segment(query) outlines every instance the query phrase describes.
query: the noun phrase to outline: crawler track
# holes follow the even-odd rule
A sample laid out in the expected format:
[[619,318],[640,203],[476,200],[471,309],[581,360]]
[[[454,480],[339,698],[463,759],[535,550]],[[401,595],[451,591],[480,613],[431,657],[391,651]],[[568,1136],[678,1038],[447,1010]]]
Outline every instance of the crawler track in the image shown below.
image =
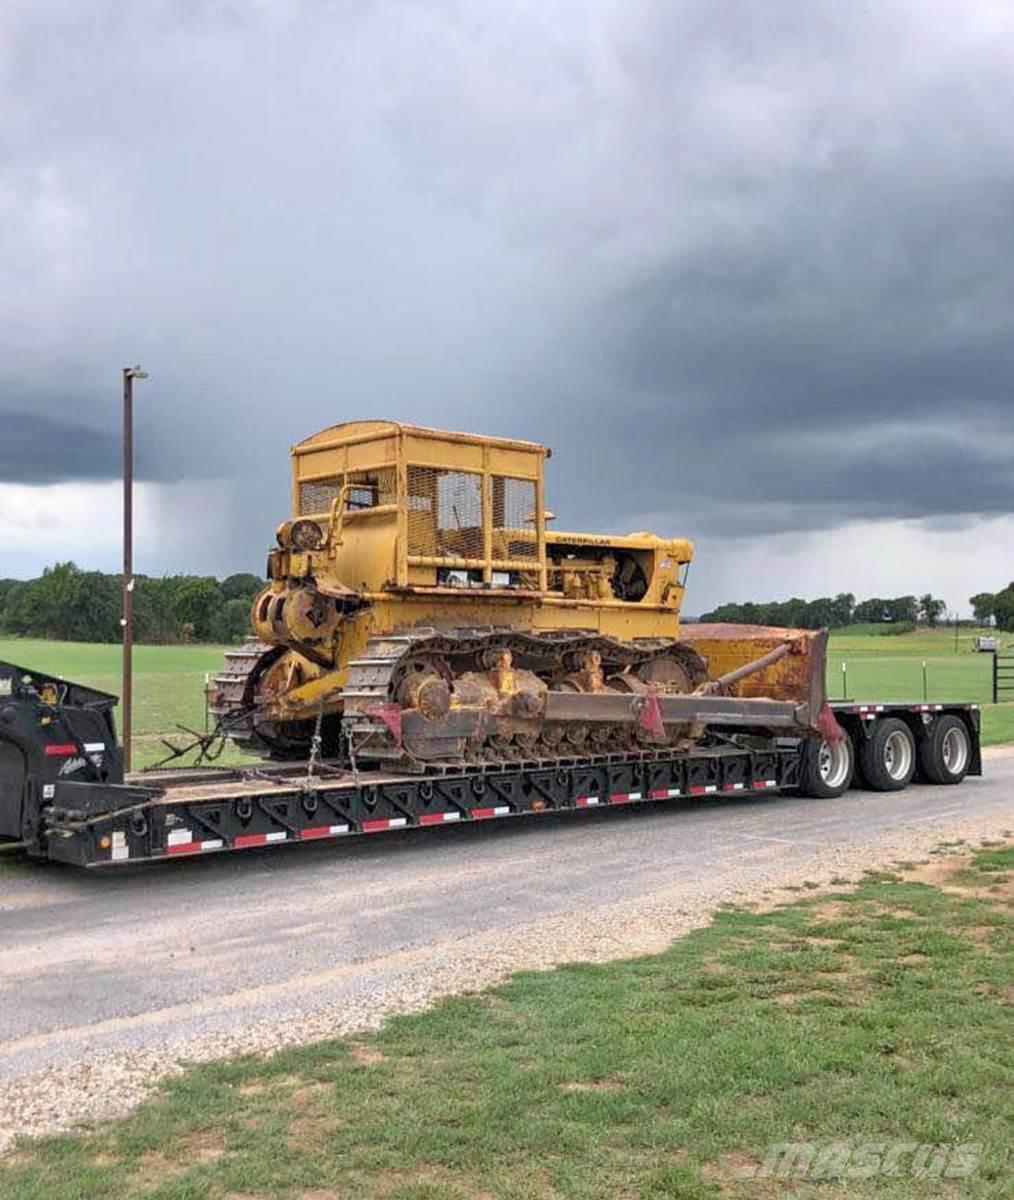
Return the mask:
[[[477,720],[471,709],[452,710],[441,720],[422,722],[407,714],[403,738],[392,725],[389,706],[396,704],[401,686],[414,669],[431,668],[453,683],[469,673],[484,673],[500,653],[508,651],[516,669],[531,673],[552,687],[571,687],[577,662],[593,652],[600,656],[603,675],[608,679],[663,658],[679,664],[690,688],[706,678],[706,665],[694,649],[674,639],[644,639],[626,642],[585,631],[520,632],[502,627],[406,630],[370,639],[361,658],[351,661],[346,688],[343,726],[353,758],[411,769],[432,758],[457,758],[476,764],[498,765],[534,758],[544,761],[573,758],[584,753],[624,752],[638,749],[635,732],[628,726],[602,726],[593,729],[580,722],[551,724],[539,719],[528,721]],[[671,743],[678,746],[682,731],[674,730]]]

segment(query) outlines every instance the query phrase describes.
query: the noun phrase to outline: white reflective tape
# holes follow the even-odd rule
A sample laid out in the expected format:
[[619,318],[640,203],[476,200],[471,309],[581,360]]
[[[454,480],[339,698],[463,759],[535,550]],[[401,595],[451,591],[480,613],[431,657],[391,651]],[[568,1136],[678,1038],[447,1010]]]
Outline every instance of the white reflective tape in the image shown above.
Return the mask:
[[104,742],[83,743],[83,750],[87,753],[98,753],[104,751],[106,747]]
[[388,823],[388,828],[397,828],[404,827],[407,823],[407,818],[391,818]]
[[112,835],[112,842],[113,846],[125,844],[126,836],[124,831],[113,831]]
[[461,816],[460,812],[445,812],[442,819],[446,822],[451,822],[459,820]]
[[631,792],[627,795],[629,800],[638,800],[642,799],[642,793],[638,791],[639,792]]
[[745,790],[745,784],[741,782],[736,782],[730,785],[731,790]]
[[203,851],[209,851],[223,848],[224,844],[223,840],[219,839],[213,839],[200,842],[200,849]]
[[718,789],[717,785],[706,785],[704,789],[705,794],[709,794],[716,793]]
[[338,825],[333,825],[329,826],[330,833],[334,835],[348,833],[349,829],[349,825],[345,824],[340,824]]
[[172,830],[168,833],[167,842],[169,846],[189,843],[194,840],[191,828],[181,828]]
[[114,843],[111,852],[111,861],[121,861],[129,858],[129,848],[126,844],[119,845]]
[[266,834],[265,838],[266,842],[277,842],[286,840],[288,835],[286,831],[273,831]]
[[53,799],[55,796],[55,784],[50,783],[43,786],[43,799]]
[[507,815],[511,812],[509,806],[501,806],[497,807],[494,807],[493,811],[495,816],[502,816]]

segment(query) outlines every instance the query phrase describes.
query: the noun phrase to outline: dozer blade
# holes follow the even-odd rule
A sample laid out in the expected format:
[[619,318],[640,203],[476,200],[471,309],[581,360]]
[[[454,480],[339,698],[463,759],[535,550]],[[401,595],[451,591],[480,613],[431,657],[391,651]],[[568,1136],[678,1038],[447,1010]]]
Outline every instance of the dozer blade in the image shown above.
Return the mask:
[[742,700],[760,699],[789,702],[796,705],[800,728],[810,732],[824,732],[826,720],[826,663],[828,632],[753,625],[699,623],[684,625],[680,636],[695,648],[707,662],[709,679],[714,680],[734,673],[751,663],[773,654],[779,647],[789,644],[790,652],[771,664],[748,674],[722,689],[725,695]]
[[[699,652],[708,663],[708,682],[695,693],[657,696],[658,711],[664,723],[699,723],[714,727],[776,730],[788,734],[827,733],[825,682],[826,632],[731,625],[692,625],[681,630],[681,639]],[[644,697],[612,692],[584,693],[551,691],[546,695],[545,716],[548,720],[622,723],[642,720]]]

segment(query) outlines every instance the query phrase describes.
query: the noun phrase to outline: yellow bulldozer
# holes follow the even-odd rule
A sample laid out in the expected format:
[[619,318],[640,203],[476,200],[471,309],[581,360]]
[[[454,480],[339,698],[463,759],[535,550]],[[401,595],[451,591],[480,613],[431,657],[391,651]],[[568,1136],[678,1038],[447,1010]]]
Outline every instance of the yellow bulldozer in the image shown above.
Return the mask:
[[824,687],[825,632],[679,623],[693,543],[644,532],[624,536],[557,532],[545,498],[547,447],[531,442],[428,429],[382,419],[331,426],[292,448],[292,516],[281,524],[267,563],[268,584],[252,605],[252,641],[230,653],[212,688],[211,707],[221,729],[243,746],[277,758],[323,757],[409,769],[444,763],[547,760],[661,747],[688,748],[703,741],[821,730],[826,714]]

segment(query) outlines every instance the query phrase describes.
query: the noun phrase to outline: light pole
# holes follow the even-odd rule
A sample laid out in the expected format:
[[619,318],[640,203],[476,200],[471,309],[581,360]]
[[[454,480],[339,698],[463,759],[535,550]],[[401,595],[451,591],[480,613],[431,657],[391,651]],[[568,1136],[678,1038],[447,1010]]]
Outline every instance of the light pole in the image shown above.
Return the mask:
[[124,770],[129,771],[131,767],[133,614],[133,486],[133,381],[147,379],[149,375],[136,365],[122,369],[123,392],[123,589],[121,622],[123,633],[121,704],[121,730]]

